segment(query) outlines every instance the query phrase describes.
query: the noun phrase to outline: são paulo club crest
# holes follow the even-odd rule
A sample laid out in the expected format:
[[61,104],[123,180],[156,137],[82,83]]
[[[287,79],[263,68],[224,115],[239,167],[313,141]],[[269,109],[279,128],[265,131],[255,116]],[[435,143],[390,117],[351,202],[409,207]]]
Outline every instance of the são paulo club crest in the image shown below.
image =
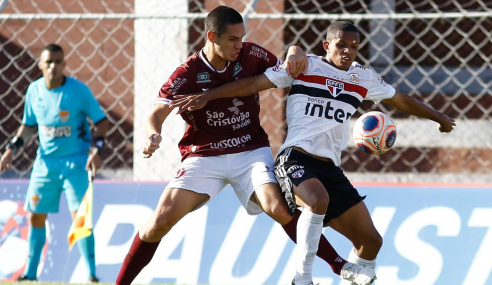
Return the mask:
[[[2,200],[0,203],[0,282],[10,281],[14,281],[24,273],[26,258],[28,254],[28,244],[27,240],[29,225],[28,216],[28,212],[23,209],[24,202],[8,200]],[[38,272],[41,273],[46,260],[49,244],[49,224],[47,224],[47,237],[45,245],[43,249],[38,269]]]
[[344,84],[341,82],[336,81],[334,80],[326,79],[326,85],[331,94],[335,97],[341,93],[344,89]]

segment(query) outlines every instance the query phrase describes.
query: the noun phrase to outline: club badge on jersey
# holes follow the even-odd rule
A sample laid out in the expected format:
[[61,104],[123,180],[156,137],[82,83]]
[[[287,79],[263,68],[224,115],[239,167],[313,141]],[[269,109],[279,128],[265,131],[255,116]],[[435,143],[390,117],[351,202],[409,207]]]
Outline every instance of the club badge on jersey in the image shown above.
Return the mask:
[[66,123],[68,121],[70,113],[69,112],[69,111],[64,110],[60,110],[59,113],[60,120],[64,123]]

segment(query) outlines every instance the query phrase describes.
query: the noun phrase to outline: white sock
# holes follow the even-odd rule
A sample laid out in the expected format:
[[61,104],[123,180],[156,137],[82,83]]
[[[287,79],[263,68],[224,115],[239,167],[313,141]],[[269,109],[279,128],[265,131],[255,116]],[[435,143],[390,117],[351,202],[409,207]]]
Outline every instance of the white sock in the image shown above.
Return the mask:
[[297,244],[295,248],[297,259],[296,266],[295,285],[306,285],[312,282],[312,267],[318,248],[320,237],[322,233],[324,215],[315,214],[304,208],[299,218],[297,225]]
[[[376,259],[372,260],[367,260],[360,257],[355,253],[355,249],[354,247],[351,251],[347,260],[349,262],[361,265],[365,265],[366,267],[370,267],[374,269],[375,269],[376,265]],[[356,284],[346,280],[342,280],[339,284],[340,285],[356,285]]]

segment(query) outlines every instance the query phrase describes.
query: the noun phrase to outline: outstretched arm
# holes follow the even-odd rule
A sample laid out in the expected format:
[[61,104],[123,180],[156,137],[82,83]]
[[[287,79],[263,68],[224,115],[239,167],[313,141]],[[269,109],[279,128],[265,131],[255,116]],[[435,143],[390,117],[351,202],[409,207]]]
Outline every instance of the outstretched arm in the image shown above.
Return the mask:
[[[259,76],[242,79],[202,93],[185,95],[178,95],[174,96],[175,100],[170,107],[179,107],[178,113],[181,113],[186,110],[191,111],[203,108],[210,100],[221,98],[242,97],[257,93],[261,91],[277,87],[264,75],[259,75]],[[284,69],[290,77],[295,78],[301,74],[307,72],[309,60],[304,51],[300,47],[294,46],[290,46],[284,64]]]
[[417,100],[412,97],[397,91],[395,95],[390,99],[383,100],[383,102],[391,105],[401,112],[429,119],[434,121],[440,124],[439,130],[442,132],[451,132],[456,124],[454,120],[446,115],[432,108]]
[[203,108],[207,103],[208,101],[220,98],[242,97],[257,93],[261,91],[276,87],[263,73],[262,75],[245,78],[223,85],[217,88],[208,90],[201,94],[176,96],[175,97],[180,99],[175,100],[171,105],[171,107],[179,107],[178,113],[184,112],[185,110],[192,111]]

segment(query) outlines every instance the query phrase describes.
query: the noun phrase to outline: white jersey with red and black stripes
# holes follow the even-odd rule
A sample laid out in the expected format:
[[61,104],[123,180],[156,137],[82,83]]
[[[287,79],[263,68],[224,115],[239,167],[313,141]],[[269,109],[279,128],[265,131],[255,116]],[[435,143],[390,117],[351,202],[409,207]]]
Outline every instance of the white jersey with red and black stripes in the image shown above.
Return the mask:
[[338,167],[341,162],[341,153],[346,148],[349,136],[349,120],[359,107],[363,100],[371,100],[377,103],[382,100],[392,98],[396,90],[370,69],[364,67],[355,61],[348,71],[341,70],[331,65],[322,57],[314,55],[309,55],[309,67],[307,73],[293,79],[288,75],[283,65],[270,68],[264,73],[278,88],[292,87],[288,97],[286,113],[288,128],[287,137],[279,152],[288,147],[297,146],[314,155],[331,159]]

